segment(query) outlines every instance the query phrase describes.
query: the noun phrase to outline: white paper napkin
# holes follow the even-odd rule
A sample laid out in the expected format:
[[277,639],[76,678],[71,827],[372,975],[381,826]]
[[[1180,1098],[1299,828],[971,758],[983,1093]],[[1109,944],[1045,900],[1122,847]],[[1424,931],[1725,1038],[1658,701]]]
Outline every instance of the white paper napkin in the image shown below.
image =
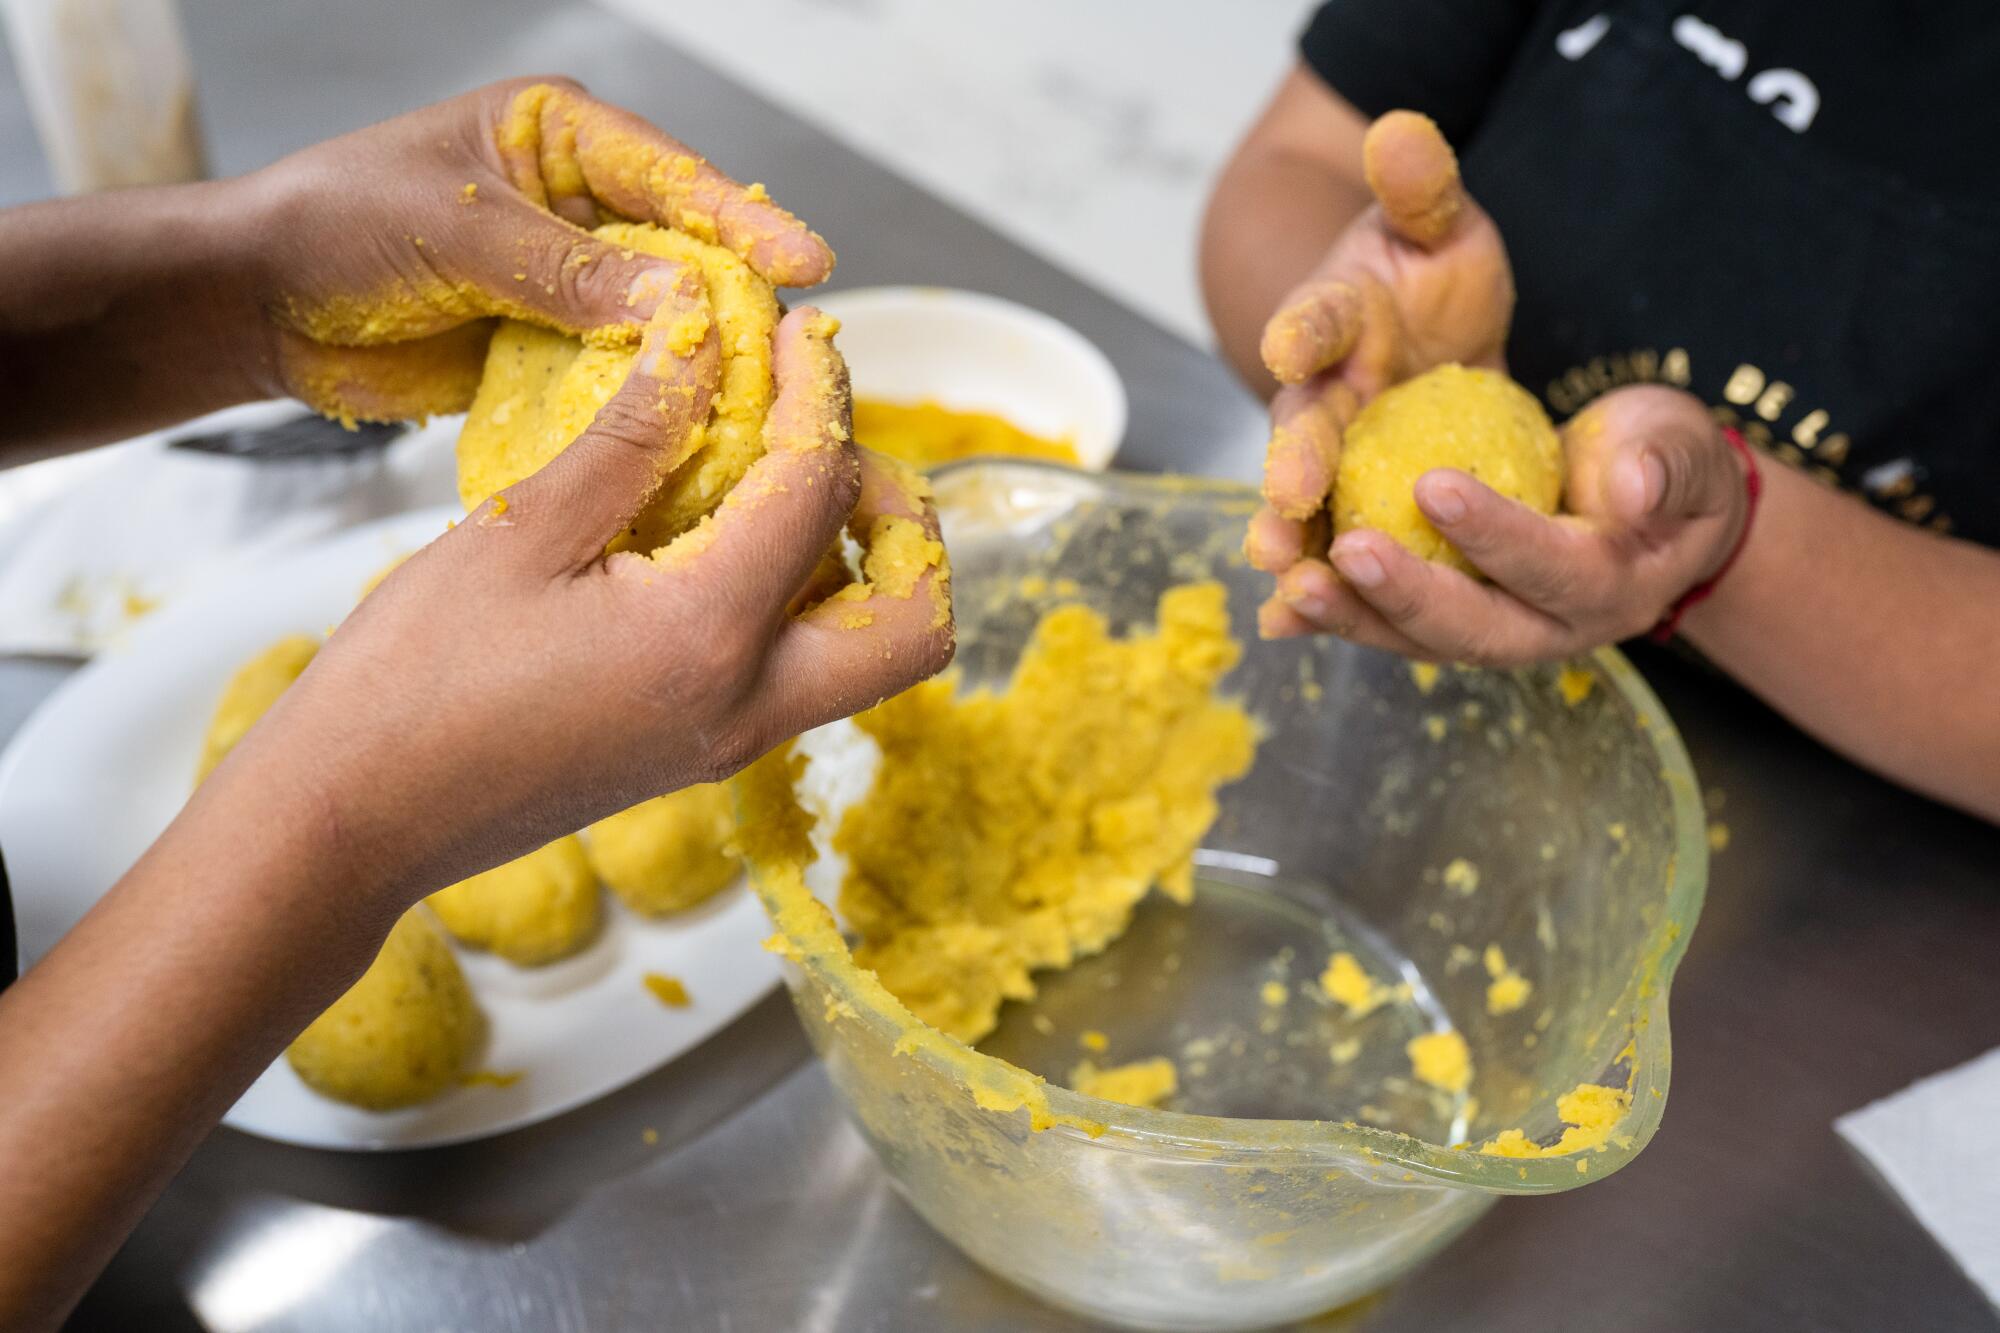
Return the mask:
[[169,439],[227,429],[248,429],[297,416],[303,410],[296,404],[255,404],[107,448],[0,473],[0,654],[88,655],[113,644],[138,618],[231,567],[366,521],[456,499],[452,448],[461,421],[445,418],[367,452],[282,459],[250,459],[167,447]]
[[1835,1129],[1860,1152],[1994,1305],[2000,1308],[2000,1159],[1992,1148],[1996,1125],[2000,1127],[2000,1048],[1958,1067],[1926,1078],[1904,1090],[1838,1119]]

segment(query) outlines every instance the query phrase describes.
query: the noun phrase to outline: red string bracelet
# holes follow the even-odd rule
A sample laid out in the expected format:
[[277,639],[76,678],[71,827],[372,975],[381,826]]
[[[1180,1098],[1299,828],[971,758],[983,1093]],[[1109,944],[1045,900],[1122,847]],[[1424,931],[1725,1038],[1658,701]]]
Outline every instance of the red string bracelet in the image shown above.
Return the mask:
[[1670,608],[1649,634],[1655,643],[1667,643],[1674,637],[1682,620],[1688,611],[1712,595],[1720,582],[1737,561],[1747,543],[1757,512],[1762,488],[1762,479],[1753,453],[1741,433],[1734,427],[1724,425],[1721,429],[1724,438],[1742,461],[1746,470],[1745,485],[1747,504],[1743,526],[1728,556],[1712,576],[1687,591]]

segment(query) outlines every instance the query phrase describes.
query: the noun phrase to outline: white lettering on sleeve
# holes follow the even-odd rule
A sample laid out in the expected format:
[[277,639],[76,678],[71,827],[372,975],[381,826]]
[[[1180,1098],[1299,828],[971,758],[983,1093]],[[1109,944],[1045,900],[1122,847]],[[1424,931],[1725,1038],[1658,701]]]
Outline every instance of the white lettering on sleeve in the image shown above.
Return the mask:
[[1671,28],[1672,35],[1677,42],[1720,73],[1725,79],[1734,80],[1742,74],[1747,64],[1747,50],[1743,44],[1727,37],[1714,27],[1691,15],[1682,15],[1675,19]]
[[1752,78],[1747,87],[1748,96],[1759,105],[1772,105],[1774,117],[1795,132],[1803,132],[1810,126],[1819,108],[1820,96],[1814,84],[1802,72],[1787,68],[1764,70]]

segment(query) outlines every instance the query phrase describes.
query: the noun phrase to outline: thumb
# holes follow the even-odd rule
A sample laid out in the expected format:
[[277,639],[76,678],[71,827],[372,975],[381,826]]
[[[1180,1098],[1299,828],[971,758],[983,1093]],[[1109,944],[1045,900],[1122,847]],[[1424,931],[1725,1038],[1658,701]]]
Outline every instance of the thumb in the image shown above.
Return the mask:
[[1570,491],[1578,513],[1594,510],[1629,527],[1670,525],[1728,512],[1744,488],[1741,464],[1706,410],[1691,397],[1671,390],[1629,390],[1592,406],[1573,419],[1565,429],[1565,445],[1570,461]]
[[493,498],[472,517],[487,526],[501,519],[532,534],[536,558],[553,571],[581,569],[598,561],[666,478],[699,447],[719,376],[720,342],[699,281],[690,271],[676,271],[663,293],[646,282],[647,298],[657,304],[625,382],[575,440],[539,471]]
[[515,195],[495,190],[493,199],[479,192],[461,200],[454,247],[436,257],[447,270],[464,266],[458,276],[468,285],[467,299],[482,315],[502,315],[583,337],[596,332],[614,342],[635,338],[664,294],[671,292],[680,265],[672,260],[609,243]]
[[1363,142],[1363,174],[1391,229],[1401,238],[1424,249],[1433,249],[1447,238],[1472,204],[1462,185],[1456,157],[1437,125],[1430,118],[1414,111],[1396,110],[1379,117],[1369,128]]

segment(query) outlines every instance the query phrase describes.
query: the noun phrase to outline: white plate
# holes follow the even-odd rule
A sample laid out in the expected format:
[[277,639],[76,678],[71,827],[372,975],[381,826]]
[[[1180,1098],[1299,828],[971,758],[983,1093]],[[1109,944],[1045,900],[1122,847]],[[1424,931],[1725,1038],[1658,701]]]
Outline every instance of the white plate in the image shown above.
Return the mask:
[[[162,831],[188,796],[202,736],[224,683],[239,664],[285,633],[321,633],[349,612],[364,581],[388,561],[435,538],[460,511],[442,506],[380,521],[208,585],[139,622],[125,642],[70,679],[23,728],[0,761],[0,838],[13,888],[24,965],[45,954]],[[779,979],[776,961],[759,946],[770,929],[754,897],[741,882],[694,911],[655,921],[634,917],[606,893],[603,935],[582,954],[543,968],[521,969],[476,951],[459,951],[467,977],[489,1019],[491,1039],[478,1067],[523,1075],[509,1087],[471,1085],[397,1113],[370,1113],[323,1098],[306,1088],[280,1058],[227,1113],[224,1124],[282,1142],[337,1149],[408,1148],[488,1136],[553,1116],[629,1083],[700,1043],[765,995]],[[647,971],[681,978],[694,1002],[685,1010],[663,1007],[642,984]]]
[[1105,354],[1077,331],[1048,315],[1018,303],[983,293],[939,287],[883,287],[832,292],[807,299],[842,322],[837,342],[849,365],[855,395],[900,402],[935,401],[951,409],[993,413],[1038,436],[1071,439],[1082,467],[1103,471],[1122,442],[1129,407],[1121,379]]

